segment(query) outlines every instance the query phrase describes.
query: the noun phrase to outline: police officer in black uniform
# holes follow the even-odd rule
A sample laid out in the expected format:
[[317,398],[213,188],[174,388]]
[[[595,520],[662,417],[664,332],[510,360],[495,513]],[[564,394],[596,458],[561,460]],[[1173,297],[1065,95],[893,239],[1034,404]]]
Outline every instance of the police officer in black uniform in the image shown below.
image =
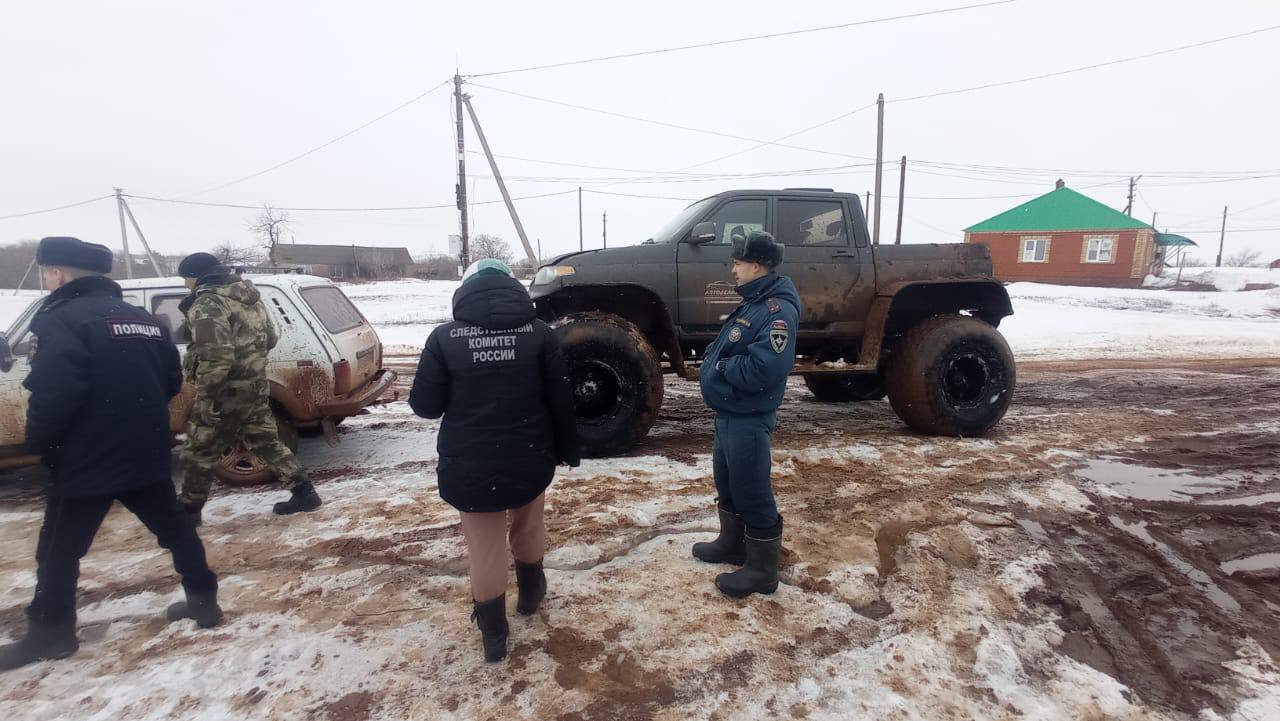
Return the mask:
[[782,261],[783,249],[768,232],[753,231],[746,237],[733,237],[733,273],[742,302],[728,317],[717,339],[707,349],[700,372],[701,391],[706,404],[716,411],[713,462],[721,534],[713,542],[694,544],[693,556],[706,562],[742,565],[738,571],[718,575],[714,581],[721,592],[737,599],[756,593],[774,593],[778,582],[778,565],[783,525],[772,491],[770,441],[789,375],[795,363],[795,337],[802,303],[793,281],[775,271]]
[[207,566],[204,548],[194,529],[180,511],[171,477],[171,447],[168,402],[181,389],[182,375],[178,353],[165,326],[149,313],[124,301],[121,288],[107,276],[114,260],[109,248],[68,237],[42,239],[36,253],[46,287],[52,290],[30,325],[38,346],[24,387],[30,391],[25,444],[48,468],[51,482],[36,550],[37,578],[33,601],[27,609],[28,631],[21,640],[0,648],[0,671],[42,660],[65,658],[77,652],[75,595],[80,563],[114,501],[120,501],[155,535],[160,546],[170,551],[188,599],[168,608],[169,619],[192,618],[203,628],[219,624],[222,615],[216,601],[216,576]]

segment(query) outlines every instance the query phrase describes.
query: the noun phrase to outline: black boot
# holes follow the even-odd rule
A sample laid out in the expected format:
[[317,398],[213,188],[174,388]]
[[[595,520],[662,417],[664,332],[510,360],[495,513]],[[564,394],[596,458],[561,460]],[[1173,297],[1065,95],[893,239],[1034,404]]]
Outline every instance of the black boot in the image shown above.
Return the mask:
[[505,593],[496,598],[483,603],[473,602],[472,620],[476,622],[482,634],[485,661],[491,663],[500,661],[506,657],[507,651],[508,625],[505,613]]
[[526,563],[516,560],[515,565],[518,591],[517,612],[526,616],[534,614],[537,610],[546,593],[546,580],[542,562]]
[[0,671],[12,670],[38,661],[62,659],[72,656],[78,649],[78,640],[76,636],[75,622],[52,624],[33,621],[29,621],[27,634],[17,642],[0,647]]
[[170,622],[189,618],[195,620],[199,628],[210,628],[219,625],[223,618],[221,609],[216,601],[216,592],[200,593],[186,592],[186,601],[180,601],[169,606],[166,612],[166,616]]
[[181,507],[184,515],[194,528],[202,526],[202,510],[204,502],[198,502],[182,503]]
[[304,474],[292,487],[290,500],[276,503],[273,508],[274,513],[280,515],[287,515],[302,512],[310,512],[316,510],[323,504],[313,485]]
[[779,560],[783,526],[781,516],[773,528],[762,529],[748,528],[745,534],[746,559],[743,568],[733,572],[718,575],[715,580],[716,585],[722,593],[734,598],[744,598],[753,593],[771,594],[776,590],[778,583]]
[[718,512],[720,527],[719,535],[713,542],[702,542],[693,544],[693,556],[699,560],[710,563],[723,563],[741,565],[745,562],[744,522],[740,516],[718,505]]

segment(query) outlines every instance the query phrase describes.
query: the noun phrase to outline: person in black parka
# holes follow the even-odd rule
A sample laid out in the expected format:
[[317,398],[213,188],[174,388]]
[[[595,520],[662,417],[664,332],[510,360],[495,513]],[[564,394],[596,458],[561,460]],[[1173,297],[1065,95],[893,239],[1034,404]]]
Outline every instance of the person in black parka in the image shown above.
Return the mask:
[[418,416],[443,419],[438,439],[438,486],[441,497],[459,511],[468,549],[475,620],[481,629],[487,662],[505,658],[507,634],[505,594],[507,582],[507,536],[515,559],[518,592],[517,611],[524,615],[534,614],[547,589],[541,561],[545,552],[544,495],[559,463],[577,467],[580,460],[573,405],[565,364],[556,336],[548,325],[537,319],[529,294],[504,263],[487,258],[469,266],[453,299],[454,321],[435,328],[425,344],[409,398],[410,406]]
[[171,552],[175,569],[181,576],[187,600],[169,607],[169,619],[194,618],[202,628],[217,625],[223,617],[216,601],[216,576],[208,567],[201,540],[178,506],[170,468],[172,442],[167,404],[183,385],[179,355],[166,327],[149,313],[123,300],[121,287],[105,275],[111,270],[113,258],[109,248],[68,237],[42,239],[36,253],[46,287],[53,289],[31,321],[37,347],[24,386],[30,392],[25,429],[25,449],[41,457],[51,481],[36,550],[36,589],[28,610],[28,632],[20,641],[0,648],[0,671],[41,660],[64,658],[77,651],[75,598],[80,563],[113,503],[119,501],[155,535],[159,545]]

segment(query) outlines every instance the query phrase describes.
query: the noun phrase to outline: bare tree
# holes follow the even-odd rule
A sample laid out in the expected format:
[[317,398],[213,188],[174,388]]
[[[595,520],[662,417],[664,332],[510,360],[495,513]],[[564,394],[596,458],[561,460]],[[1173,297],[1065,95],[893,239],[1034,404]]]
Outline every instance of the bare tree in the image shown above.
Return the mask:
[[470,239],[470,260],[473,261],[489,258],[498,260],[508,265],[512,263],[513,255],[509,244],[499,237],[487,234],[478,234]]
[[273,260],[273,251],[278,244],[283,233],[292,227],[292,220],[288,213],[277,209],[264,203],[262,212],[248,225],[248,229],[258,237],[263,247],[268,250],[269,258]]
[[1252,267],[1260,265],[1261,252],[1257,250],[1247,249],[1243,249],[1223,257],[1223,265],[1227,267]]
[[240,245],[234,244],[230,241],[226,241],[214,247],[211,252],[224,265],[230,266],[259,264],[262,260],[261,252],[258,247],[250,245]]

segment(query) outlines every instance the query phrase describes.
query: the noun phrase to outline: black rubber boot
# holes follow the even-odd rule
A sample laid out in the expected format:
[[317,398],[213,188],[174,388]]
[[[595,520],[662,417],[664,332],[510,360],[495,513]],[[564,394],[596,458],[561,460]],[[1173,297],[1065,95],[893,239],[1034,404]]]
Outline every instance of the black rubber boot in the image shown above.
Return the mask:
[[72,656],[78,649],[78,640],[76,636],[75,622],[52,624],[33,621],[29,621],[27,634],[16,642],[0,647],[0,671],[12,670],[39,661],[62,659]]
[[776,590],[778,583],[779,561],[783,526],[781,516],[773,528],[765,529],[747,528],[745,535],[746,559],[743,568],[733,572],[718,575],[715,580],[716,585],[721,592],[733,598],[744,598],[754,593],[771,594]]
[[484,603],[473,602],[472,620],[476,622],[482,634],[485,662],[494,663],[503,660],[507,654],[508,625],[505,612],[505,594]]
[[223,618],[222,611],[216,600],[216,592],[208,593],[196,593],[186,592],[186,601],[181,601],[170,605],[166,611],[166,616],[170,622],[189,618],[195,620],[199,628],[211,628],[220,624]]
[[744,537],[745,525],[741,517],[719,505],[718,512],[720,527],[719,535],[714,541],[694,543],[692,553],[698,560],[710,563],[742,565],[745,561],[745,546]]
[[300,512],[309,512],[317,510],[322,505],[322,501],[311,482],[304,477],[292,487],[290,500],[276,503],[273,508],[274,513],[280,515],[288,515]]
[[547,585],[542,562],[532,563],[526,563],[516,560],[515,564],[518,595],[516,611],[522,615],[528,616],[535,613],[546,594]]
[[202,509],[205,502],[182,503],[182,512],[194,528],[202,526]]

